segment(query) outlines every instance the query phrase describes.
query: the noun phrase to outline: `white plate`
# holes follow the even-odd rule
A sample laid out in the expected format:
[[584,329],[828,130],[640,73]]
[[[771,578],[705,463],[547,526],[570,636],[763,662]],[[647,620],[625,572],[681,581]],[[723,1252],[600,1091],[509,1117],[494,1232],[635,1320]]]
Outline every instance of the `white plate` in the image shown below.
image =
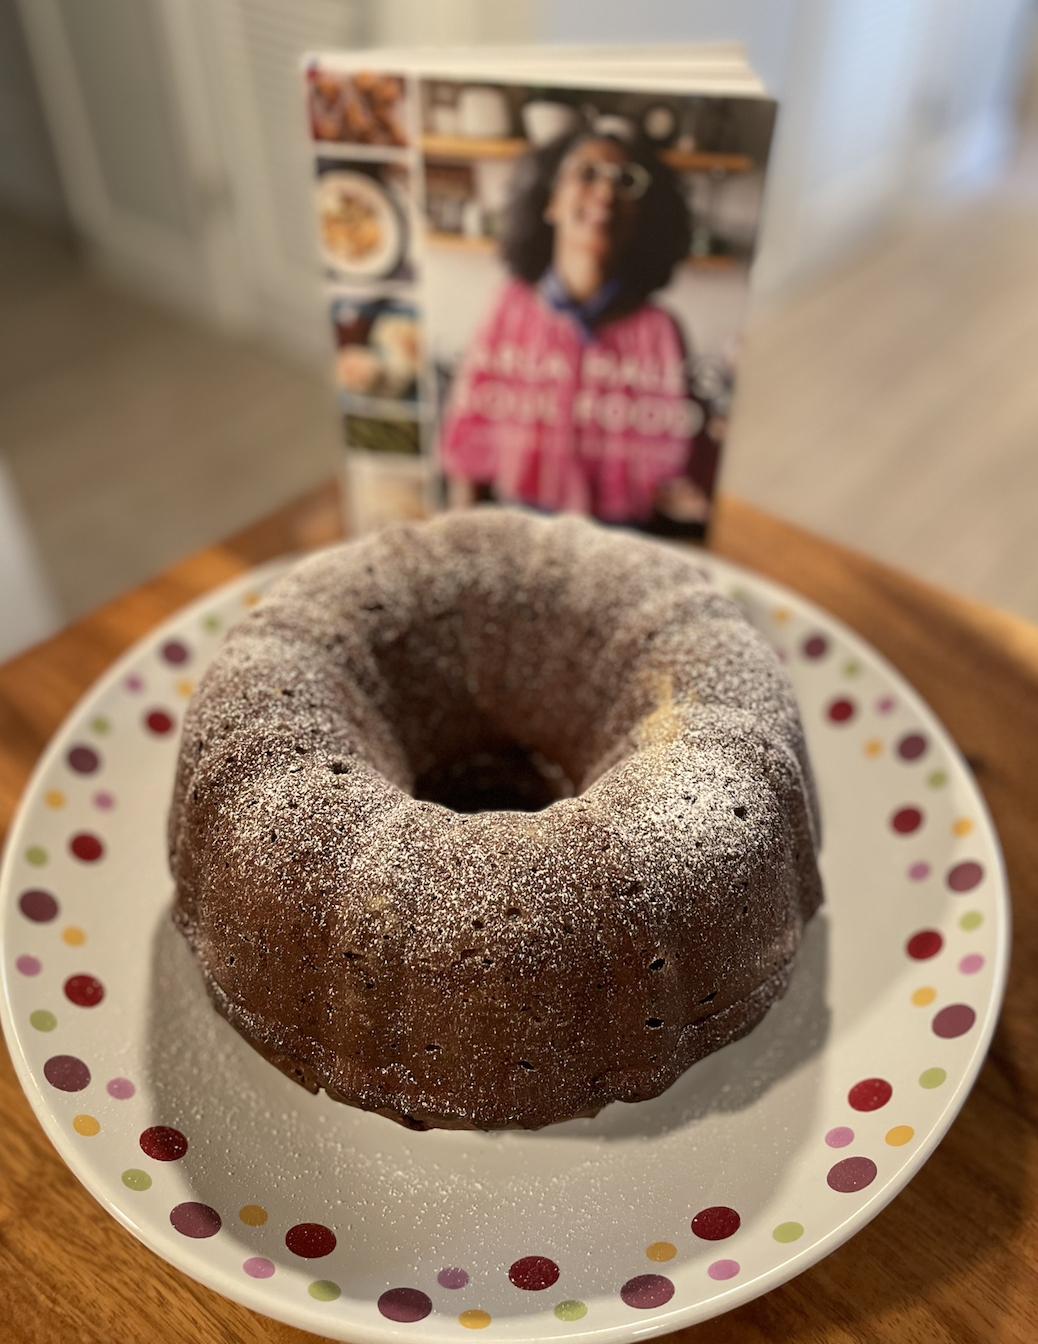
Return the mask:
[[[369,174],[350,170],[332,170],[321,174],[316,188],[322,251],[326,263],[341,274],[352,277],[375,278],[390,274],[399,263],[404,242],[404,220],[386,189]],[[362,220],[357,230],[349,235],[352,245],[336,245],[328,235],[329,223],[343,203],[352,203],[364,214],[370,229],[370,238],[366,242]]]
[[704,564],[783,653],[798,692],[824,807],[826,905],[810,926],[789,993],[750,1036],[693,1067],[665,1096],[531,1134],[415,1133],[302,1091],[256,1055],[209,1006],[196,965],[170,922],[164,827],[185,697],[231,625],[273,575],[254,573],[183,611],[129,653],[84,699],[53,740],[30,784],[9,841],[2,878],[4,1025],[20,1079],[50,1139],[87,1188],[143,1242],[191,1276],[254,1309],[318,1334],[355,1341],[458,1339],[464,1325],[513,1342],[584,1338],[619,1341],[685,1327],[751,1299],[794,1276],[847,1240],[905,1186],[946,1131],[975,1079],[995,1025],[1007,966],[1009,916],[1001,854],[981,797],[952,743],[925,704],[875,652],[820,610],[772,584],[707,556]]

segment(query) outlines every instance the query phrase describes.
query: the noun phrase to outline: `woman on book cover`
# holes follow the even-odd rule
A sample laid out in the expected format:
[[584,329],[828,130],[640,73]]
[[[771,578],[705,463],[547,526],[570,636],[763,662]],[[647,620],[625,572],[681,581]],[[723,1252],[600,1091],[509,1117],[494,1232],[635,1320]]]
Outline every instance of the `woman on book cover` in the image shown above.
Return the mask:
[[593,129],[567,136],[527,156],[518,167],[503,231],[502,257],[512,277],[498,293],[455,378],[440,437],[440,461],[455,503],[483,497],[555,511],[572,510],[613,522],[631,522],[659,530],[702,532],[712,480],[695,481],[693,442],[702,427],[702,410],[688,395],[686,342],[674,317],[649,298],[668,284],[675,266],[689,254],[689,214],[676,177],[651,149]]

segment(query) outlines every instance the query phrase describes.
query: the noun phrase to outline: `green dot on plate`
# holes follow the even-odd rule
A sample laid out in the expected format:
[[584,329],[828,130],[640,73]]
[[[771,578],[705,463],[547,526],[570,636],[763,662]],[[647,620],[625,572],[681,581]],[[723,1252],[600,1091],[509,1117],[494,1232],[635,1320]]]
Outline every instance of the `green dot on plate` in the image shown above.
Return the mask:
[[947,1075],[946,1071],[942,1068],[938,1067],[932,1067],[925,1070],[919,1077],[919,1084],[924,1088],[929,1089],[933,1089],[938,1087],[946,1081]]
[[310,1296],[319,1301],[334,1301],[341,1295],[341,1287],[336,1283],[329,1280],[319,1280],[309,1283],[308,1292]]
[[124,1170],[121,1177],[123,1184],[128,1188],[135,1191],[144,1191],[150,1188],[153,1180],[149,1174],[139,1169],[131,1169]]
[[927,775],[927,784],[933,788],[939,788],[945,785],[948,781],[948,777],[946,772],[942,770],[936,770]]
[[111,729],[111,725],[109,720],[103,716],[97,716],[91,722],[91,727],[94,732],[100,735],[106,735]]
[[779,1243],[791,1243],[801,1238],[804,1233],[803,1225],[795,1221],[787,1221],[777,1226],[773,1231],[773,1238]]
[[57,1025],[57,1017],[49,1010],[40,1009],[31,1013],[29,1019],[30,1023],[36,1030],[44,1032],[52,1031]]
[[843,665],[843,674],[849,677],[854,677],[860,674],[862,667],[858,660],[850,659]]
[[48,858],[47,851],[42,847],[38,845],[33,845],[26,850],[25,857],[28,862],[35,866],[42,866],[46,863]]
[[555,1305],[554,1314],[558,1319],[565,1321],[574,1321],[582,1319],[587,1313],[588,1309],[585,1303],[578,1300],[567,1300]]
[[202,624],[204,629],[211,632],[219,630],[221,626],[221,620],[219,616],[215,614],[210,614],[203,618]]
[[966,931],[970,931],[979,927],[983,922],[983,914],[979,911],[973,910],[963,914],[959,921],[960,928]]

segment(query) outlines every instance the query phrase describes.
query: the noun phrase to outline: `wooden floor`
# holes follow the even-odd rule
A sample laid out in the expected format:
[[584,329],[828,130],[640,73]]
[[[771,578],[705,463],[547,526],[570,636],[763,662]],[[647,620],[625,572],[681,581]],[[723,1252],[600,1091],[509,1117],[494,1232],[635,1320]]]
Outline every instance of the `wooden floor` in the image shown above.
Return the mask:
[[[1038,620],[1038,184],[1029,168],[998,192],[904,226],[823,279],[753,317],[745,347],[723,486],[781,515],[940,584]],[[338,433],[329,390],[322,379],[257,348],[220,338],[106,286],[83,271],[66,243],[8,220],[0,222],[0,443],[63,612],[69,618],[273,508],[338,468]]]

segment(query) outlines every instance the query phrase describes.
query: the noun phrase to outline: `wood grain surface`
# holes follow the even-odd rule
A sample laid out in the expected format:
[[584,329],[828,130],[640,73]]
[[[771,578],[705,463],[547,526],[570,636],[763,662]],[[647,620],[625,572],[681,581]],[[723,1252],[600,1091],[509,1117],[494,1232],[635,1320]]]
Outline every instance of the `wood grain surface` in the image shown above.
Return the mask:
[[[727,498],[719,507],[712,548],[794,588],[850,624],[891,660],[936,710],[972,765],[1003,841],[1014,904],[1014,955],[1006,1004],[988,1061],[958,1120],[925,1167],[888,1208],[847,1244],[795,1280],[740,1309],[674,1335],[692,1344],[885,1342],[965,1344],[1038,1340],[1038,974],[1038,630],[1010,616],[955,598]],[[0,1339],[5,1344],[185,1344],[304,1340],[316,1338],[250,1312],[195,1283],[143,1247],[93,1200],[52,1149],[28,1105],[5,1050],[0,1061]],[[0,668],[0,822],[6,830],[34,762],[62,720],[97,676],[126,648],[177,608],[264,559],[332,541],[341,531],[337,491],[330,484],[241,535],[191,557]]]

